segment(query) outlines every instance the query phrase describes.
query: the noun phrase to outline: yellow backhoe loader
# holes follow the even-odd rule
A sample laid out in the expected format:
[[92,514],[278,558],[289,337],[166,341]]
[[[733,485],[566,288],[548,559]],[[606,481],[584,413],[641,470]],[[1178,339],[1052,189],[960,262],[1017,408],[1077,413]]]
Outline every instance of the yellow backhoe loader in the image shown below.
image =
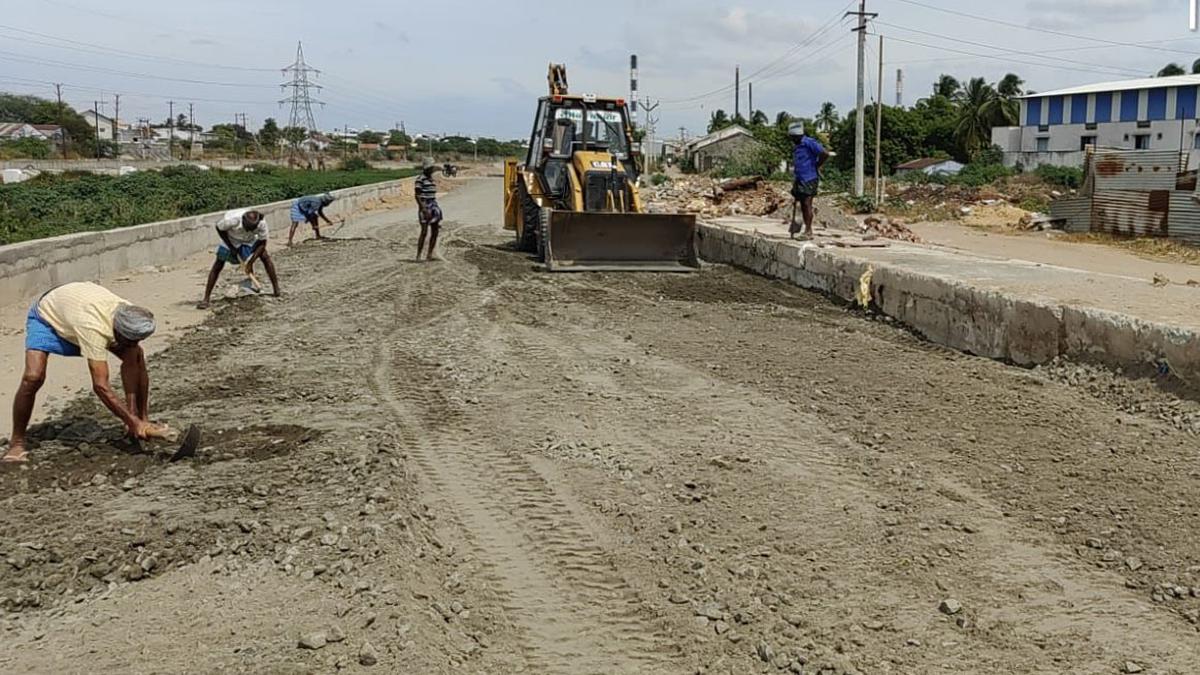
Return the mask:
[[625,101],[621,99],[569,94],[565,66],[551,63],[548,77],[549,95],[539,100],[527,156],[522,164],[513,159],[505,164],[504,227],[515,232],[519,249],[537,254],[550,271],[692,271],[700,267],[695,245],[696,223],[694,215],[645,214],[638,189],[632,137]]

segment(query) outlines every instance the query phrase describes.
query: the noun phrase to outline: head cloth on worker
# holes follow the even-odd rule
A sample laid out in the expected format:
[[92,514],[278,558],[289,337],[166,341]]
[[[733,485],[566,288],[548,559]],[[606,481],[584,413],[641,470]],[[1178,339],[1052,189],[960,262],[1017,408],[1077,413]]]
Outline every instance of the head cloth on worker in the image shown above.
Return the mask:
[[790,124],[788,128],[788,135],[794,138],[803,138],[806,134],[806,128],[804,123],[798,121]]
[[118,307],[114,316],[114,330],[116,335],[128,341],[139,342],[147,338],[156,331],[156,323],[153,313],[146,308],[133,305],[125,304]]

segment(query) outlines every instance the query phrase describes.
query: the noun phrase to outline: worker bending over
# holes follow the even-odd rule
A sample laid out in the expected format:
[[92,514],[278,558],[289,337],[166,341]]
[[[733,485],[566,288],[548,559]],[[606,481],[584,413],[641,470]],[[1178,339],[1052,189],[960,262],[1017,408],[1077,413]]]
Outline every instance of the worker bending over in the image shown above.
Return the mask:
[[228,211],[215,227],[222,244],[217,249],[215,259],[208,276],[203,299],[198,305],[198,309],[207,309],[210,305],[211,295],[225,263],[238,265],[246,275],[252,275],[255,262],[261,260],[272,284],[274,297],[280,297],[280,288],[276,270],[267,248],[269,233],[265,218],[260,211],[245,209]]
[[[93,390],[102,403],[125,424],[131,436],[140,439],[165,436],[167,429],[149,422],[149,379],[141,342],[154,333],[156,326],[153,314],[147,309],[133,305],[95,283],[77,282],[59,286],[42,295],[31,307],[27,315],[24,370],[20,384],[14,397],[12,434],[8,450],[0,462],[27,462],[26,433],[38,393],[44,382],[49,354],[85,358],[90,372]],[[125,400],[120,399],[110,386],[107,356],[111,353],[118,357]]]
[[323,219],[331,228],[333,224],[325,214],[323,210],[335,201],[335,197],[327,192],[321,195],[304,196],[294,202],[290,212],[291,224],[287,245],[292,246],[297,227],[303,222],[309,223],[313,230],[315,238],[319,240],[323,238],[319,230],[319,219]]

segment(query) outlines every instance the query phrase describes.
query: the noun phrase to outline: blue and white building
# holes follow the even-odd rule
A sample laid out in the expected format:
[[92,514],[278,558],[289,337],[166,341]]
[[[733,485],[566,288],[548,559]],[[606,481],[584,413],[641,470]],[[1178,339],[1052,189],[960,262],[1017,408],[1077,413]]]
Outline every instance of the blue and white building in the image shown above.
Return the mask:
[[1088,145],[1115,148],[1191,151],[1190,168],[1196,168],[1200,152],[1200,136],[1198,132],[1198,97],[1200,93],[1200,74],[1103,83],[1028,95],[1020,100],[1020,127],[994,127],[991,140],[1004,152],[1005,164],[1011,166],[1020,164],[1030,169],[1043,164],[1063,166],[1082,166],[1085,151]]

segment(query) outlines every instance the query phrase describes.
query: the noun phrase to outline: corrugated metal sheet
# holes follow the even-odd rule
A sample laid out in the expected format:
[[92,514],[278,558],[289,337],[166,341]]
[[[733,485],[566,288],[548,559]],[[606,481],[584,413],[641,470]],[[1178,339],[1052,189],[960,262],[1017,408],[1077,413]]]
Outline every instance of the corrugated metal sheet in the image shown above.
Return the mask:
[[[1092,221],[1091,231],[1130,236],[1166,237],[1169,232],[1167,227],[1170,204],[1171,190],[1138,191],[1130,190],[1102,190],[1098,188],[1093,198]],[[1172,185],[1175,179],[1172,172]]]
[[1068,232],[1081,233],[1090,231],[1091,221],[1092,197],[1071,197],[1067,198],[1060,198],[1050,203],[1050,215],[1053,220],[1064,220],[1064,229]]
[[1196,245],[1200,245],[1200,202],[1195,201],[1196,194],[1191,192],[1173,192],[1170,197],[1170,212],[1168,218],[1168,237]]
[[1175,150],[1124,150],[1098,149],[1092,160],[1092,165],[1096,192],[1116,190],[1174,190],[1176,183],[1176,177],[1181,169],[1182,153]]

